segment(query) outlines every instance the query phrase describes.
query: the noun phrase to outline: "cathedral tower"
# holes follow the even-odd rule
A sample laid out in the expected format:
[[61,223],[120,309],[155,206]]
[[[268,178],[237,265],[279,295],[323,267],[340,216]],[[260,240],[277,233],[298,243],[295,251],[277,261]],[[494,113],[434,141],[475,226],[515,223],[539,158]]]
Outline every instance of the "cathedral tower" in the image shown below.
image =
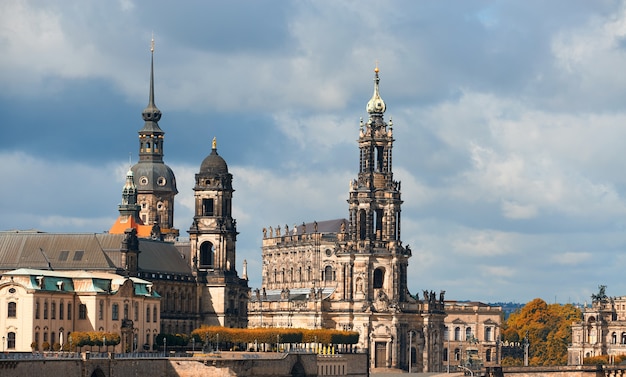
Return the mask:
[[239,278],[236,269],[236,239],[237,235],[236,222],[232,216],[232,177],[225,161],[217,152],[216,140],[213,139],[211,152],[203,161],[199,171],[195,176],[194,196],[195,200],[195,214],[193,223],[189,230],[191,251],[191,266],[201,286],[199,291],[202,321],[206,324],[233,327],[247,327],[247,307],[248,289],[247,280]]
[[348,250],[355,250],[361,260],[365,256],[375,255],[374,259],[367,257],[367,266],[371,265],[375,268],[367,268],[368,272],[367,276],[362,276],[362,280],[356,282],[359,287],[368,287],[363,292],[366,300],[370,301],[377,297],[386,296],[392,303],[405,302],[407,298],[407,273],[408,259],[411,255],[410,250],[402,246],[400,239],[400,220],[401,204],[400,183],[393,180],[392,159],[393,136],[392,121],[387,124],[383,118],[386,106],[379,93],[379,69],[375,68],[374,92],[366,107],[369,117],[366,123],[361,120],[358,140],[360,159],[358,178],[351,183],[349,194],[349,219]]
[[151,63],[149,101],[148,105],[143,112],[144,126],[139,132],[139,162],[131,168],[137,188],[137,203],[140,207],[140,217],[144,224],[157,226],[166,241],[174,241],[180,232],[173,227],[174,215],[174,196],[178,193],[174,173],[163,161],[164,133],[157,123],[161,118],[162,114],[154,102],[154,39],[151,48]]

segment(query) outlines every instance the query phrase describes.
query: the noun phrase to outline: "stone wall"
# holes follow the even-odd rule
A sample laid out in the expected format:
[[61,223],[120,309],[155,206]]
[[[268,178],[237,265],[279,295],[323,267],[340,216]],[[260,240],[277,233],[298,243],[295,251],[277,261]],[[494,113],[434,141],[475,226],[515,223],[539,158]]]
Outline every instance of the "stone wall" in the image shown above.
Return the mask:
[[131,359],[73,359],[53,358],[24,360],[0,359],[0,376],[7,377],[39,376],[44,377],[195,377],[204,376],[227,377],[265,377],[318,376],[318,370],[325,371],[329,367],[342,365],[341,373],[336,373],[339,369],[335,367],[333,375],[344,375],[354,377],[367,377],[366,354],[335,355],[331,356],[308,353],[229,353],[225,352],[218,356],[202,357]]
[[[562,366],[540,367],[506,367],[502,368],[503,375],[506,377],[603,377],[611,375],[606,373],[601,366],[589,365],[584,366]],[[492,377],[498,377],[495,373]]]

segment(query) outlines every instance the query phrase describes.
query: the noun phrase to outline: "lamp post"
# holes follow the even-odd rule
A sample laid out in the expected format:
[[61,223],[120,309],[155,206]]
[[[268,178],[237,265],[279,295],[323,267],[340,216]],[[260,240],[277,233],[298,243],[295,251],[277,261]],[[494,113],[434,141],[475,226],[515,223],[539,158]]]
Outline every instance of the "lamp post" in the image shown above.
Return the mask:
[[164,356],[167,357],[167,341],[166,337],[163,338],[164,352]]
[[216,344],[217,352],[219,352],[219,333],[217,333],[216,338],[217,342]]
[[195,339],[196,338],[192,337],[192,353],[195,352]]
[[105,335],[104,337],[103,335],[103,344],[105,348],[105,352],[107,352],[106,339]]

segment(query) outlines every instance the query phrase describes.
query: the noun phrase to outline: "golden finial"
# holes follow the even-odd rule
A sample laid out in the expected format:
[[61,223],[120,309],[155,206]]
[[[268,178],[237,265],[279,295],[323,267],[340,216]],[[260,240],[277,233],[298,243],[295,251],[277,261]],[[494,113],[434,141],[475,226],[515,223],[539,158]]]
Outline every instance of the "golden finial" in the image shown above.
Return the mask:
[[154,48],[155,44],[154,39],[154,33],[152,33],[151,46],[151,52],[154,52]]
[[379,72],[378,64],[378,60],[376,60],[375,65],[375,67],[374,72],[377,73]]
[[212,149],[216,149],[216,137],[214,137],[212,141]]

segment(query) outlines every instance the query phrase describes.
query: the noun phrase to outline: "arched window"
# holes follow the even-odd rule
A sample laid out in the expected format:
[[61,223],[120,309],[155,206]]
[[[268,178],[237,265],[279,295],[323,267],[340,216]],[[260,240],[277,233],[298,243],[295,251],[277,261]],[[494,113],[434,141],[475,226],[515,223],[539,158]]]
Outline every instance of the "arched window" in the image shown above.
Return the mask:
[[59,306],[59,319],[62,320],[64,319],[64,304],[63,300],[61,300]]
[[626,332],[622,332],[621,335],[621,344],[626,344]]
[[455,348],[454,353],[454,359],[455,361],[459,361],[460,359],[460,350],[459,348]]
[[455,341],[459,341],[461,340],[460,337],[461,331],[460,327],[455,327],[454,334],[454,339]]
[[153,322],[157,323],[157,309],[155,304],[153,307]]
[[151,318],[150,311],[150,307],[151,306],[147,305],[146,310],[146,322],[150,322]]
[[101,300],[99,302],[99,310],[98,314],[99,320],[103,320],[104,310],[104,302],[105,301]]
[[491,354],[491,349],[487,349],[486,352],[485,357],[487,362],[491,362],[492,355]]
[[56,303],[57,302],[53,301],[51,303],[51,319],[55,319],[56,317]]
[[485,330],[485,341],[492,341],[492,327],[486,327]]
[[614,331],[611,335],[611,344],[616,344],[617,342],[617,335]]
[[128,319],[129,317],[129,307],[128,303],[124,303],[123,310],[123,319]]
[[384,277],[384,273],[382,269],[381,268],[377,268],[374,272],[373,281],[373,288],[381,288],[383,287]]
[[15,349],[16,347],[16,336],[15,332],[9,332],[7,335],[7,349]]
[[16,318],[17,316],[17,306],[16,302],[9,302],[8,305],[8,317],[11,318]]
[[366,218],[367,218],[365,209],[364,211],[362,208],[359,212],[358,226],[359,232],[359,239],[361,240],[365,240],[367,235],[366,224]]
[[468,340],[472,338],[472,331],[471,327],[467,327],[465,330],[465,340]]
[[112,320],[119,320],[119,305],[116,303],[112,305]]
[[214,248],[212,243],[210,242],[203,242],[200,248],[200,265],[203,266],[213,266],[214,260],[213,256],[214,252]]
[[37,299],[35,305],[35,319],[39,319],[40,317],[40,303],[39,299]]
[[324,281],[332,281],[333,279],[333,271],[331,266],[326,266],[324,270]]

